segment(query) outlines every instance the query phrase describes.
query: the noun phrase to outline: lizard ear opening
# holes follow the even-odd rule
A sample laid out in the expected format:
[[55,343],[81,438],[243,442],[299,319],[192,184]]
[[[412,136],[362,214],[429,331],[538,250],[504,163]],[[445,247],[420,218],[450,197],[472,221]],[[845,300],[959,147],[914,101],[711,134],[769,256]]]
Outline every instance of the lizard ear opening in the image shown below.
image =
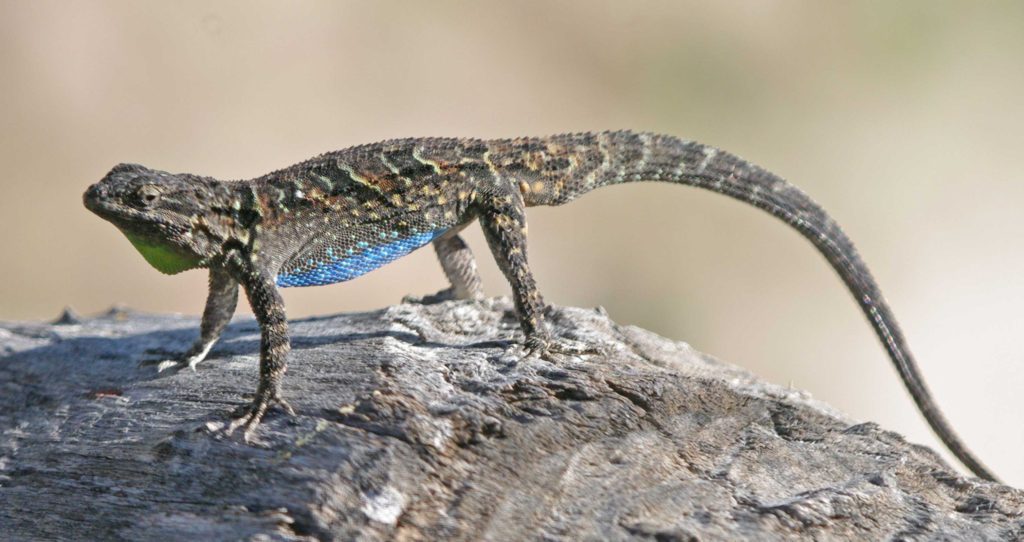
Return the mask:
[[161,195],[160,189],[154,185],[145,185],[136,190],[136,198],[139,204],[146,207],[149,207],[155,204],[159,199]]

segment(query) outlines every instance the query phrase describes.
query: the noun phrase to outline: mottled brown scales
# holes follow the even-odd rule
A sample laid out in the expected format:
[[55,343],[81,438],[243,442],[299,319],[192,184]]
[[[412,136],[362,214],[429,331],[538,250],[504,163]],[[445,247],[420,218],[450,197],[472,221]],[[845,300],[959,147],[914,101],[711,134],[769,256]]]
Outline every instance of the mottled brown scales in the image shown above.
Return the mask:
[[869,271],[842,230],[815,202],[780,177],[719,149],[665,135],[620,131],[495,140],[435,138],[391,140],[328,153],[250,181],[225,182],[189,174],[172,174],[129,164],[119,165],[85,193],[86,206],[121,229],[152,265],[168,273],[199,267],[210,269],[210,288],[199,339],[181,361],[193,367],[205,357],[234,311],[239,286],[245,288],[262,332],[259,383],[254,401],[227,429],[244,426],[246,437],[252,433],[270,405],[281,402],[281,386],[289,344],[284,307],[278,288],[321,284],[352,279],[431,241],[451,286],[437,297],[480,298],[483,294],[473,257],[458,231],[478,220],[493,255],[510,284],[528,352],[541,355],[572,350],[548,335],[544,322],[544,302],[528,265],[526,207],[562,204],[601,186],[638,181],[662,181],[708,189],[750,204],[779,218],[808,238],[840,276],[861,307],[926,420],[955,455],[977,475],[994,480],[993,475],[968,451],[946,422],[924,384],[899,327]]

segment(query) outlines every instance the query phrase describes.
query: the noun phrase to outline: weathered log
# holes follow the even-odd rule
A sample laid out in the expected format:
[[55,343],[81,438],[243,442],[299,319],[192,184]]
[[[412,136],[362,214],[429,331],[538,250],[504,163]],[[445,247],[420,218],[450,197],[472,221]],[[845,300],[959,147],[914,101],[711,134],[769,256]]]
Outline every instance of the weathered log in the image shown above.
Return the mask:
[[431,305],[405,304],[373,312],[292,321],[292,351],[283,394],[299,412],[294,418],[275,410],[265,419],[252,446],[217,432],[256,385],[259,332],[253,320],[237,319],[198,371],[158,372],[153,363],[183,350],[196,335],[196,319],[120,312],[82,321],[71,315],[52,325],[5,324],[0,332],[0,539],[45,539],[492,540],[901,539],[1015,539],[1024,535],[1024,492],[956,474],[932,451],[868,423],[854,423],[803,393],[756,380],[749,373],[638,328],[616,325],[601,311],[556,307],[549,317],[556,336],[600,348],[594,355],[523,359],[516,322],[505,299]]

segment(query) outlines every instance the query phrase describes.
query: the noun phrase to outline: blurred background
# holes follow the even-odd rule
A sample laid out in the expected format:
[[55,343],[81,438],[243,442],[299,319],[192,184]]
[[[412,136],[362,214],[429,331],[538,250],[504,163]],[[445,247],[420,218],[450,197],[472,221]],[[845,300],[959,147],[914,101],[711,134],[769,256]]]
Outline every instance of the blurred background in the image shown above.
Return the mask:
[[[120,161],[232,179],[253,177],[330,150],[387,138],[427,135],[497,137],[622,128],[670,133],[721,146],[781,174],[811,194],[843,224],[874,271],[902,323],[934,393],[962,436],[998,474],[1024,486],[1024,347],[1020,339],[1024,324],[1024,171],[1020,164],[1024,142],[1024,4],[905,2],[424,2],[247,2],[0,2],[0,225],[0,320],[53,319],[65,305],[90,315],[117,303],[148,311],[200,314],[205,297],[205,272],[166,277],[151,269],[116,230],[81,207],[81,192]],[[853,300],[810,245],[773,218],[718,195],[668,185],[636,184],[601,190],[565,207],[532,209],[530,228],[532,265],[547,300],[562,305],[605,306],[616,320],[649,328],[782,384],[804,389],[860,420],[872,420],[942,450],[918,415]],[[366,309],[397,303],[404,293],[431,293],[445,285],[431,250],[423,250],[364,277],[328,287],[284,291],[290,317]],[[509,292],[475,225],[468,231],[491,295]]]

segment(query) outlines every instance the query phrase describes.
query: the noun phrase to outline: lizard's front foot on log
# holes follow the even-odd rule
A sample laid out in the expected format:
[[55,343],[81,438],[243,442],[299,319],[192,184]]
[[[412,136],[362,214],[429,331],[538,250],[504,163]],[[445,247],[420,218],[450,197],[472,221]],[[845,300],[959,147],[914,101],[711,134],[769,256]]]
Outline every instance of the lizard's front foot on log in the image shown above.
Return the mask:
[[147,361],[143,361],[139,366],[155,366],[158,372],[161,373],[169,369],[180,370],[186,368],[196,371],[196,366],[206,358],[214,342],[204,343],[201,342],[194,345],[187,351],[177,356],[167,359]]
[[242,436],[245,443],[251,442],[256,429],[269,408],[274,402],[290,416],[296,416],[294,409],[279,395],[279,391],[265,391],[261,388],[252,402],[241,410],[222,432],[229,437],[239,428],[243,428]]

